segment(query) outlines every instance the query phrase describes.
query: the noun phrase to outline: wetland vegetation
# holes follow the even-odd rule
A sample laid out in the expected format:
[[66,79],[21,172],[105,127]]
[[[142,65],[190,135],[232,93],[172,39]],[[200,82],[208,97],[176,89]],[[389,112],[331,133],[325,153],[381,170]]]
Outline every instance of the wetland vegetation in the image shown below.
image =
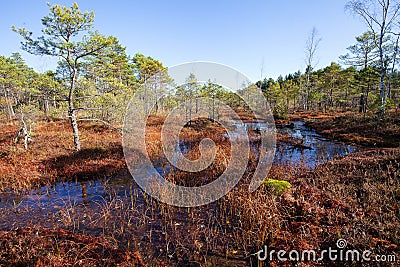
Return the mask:
[[[201,82],[193,75],[188,76],[185,85],[174,86],[166,67],[158,60],[139,54],[130,57],[117,38],[93,31],[94,13],[81,11],[76,3],[71,6],[49,5],[49,14],[42,20],[44,37],[35,39],[29,30],[12,28],[23,37],[22,48],[29,53],[56,57],[59,61],[57,70],[39,73],[29,67],[17,52],[10,57],[0,56],[0,266],[296,266],[292,261],[260,261],[255,254],[266,245],[275,251],[335,248],[338,238],[346,239],[349,249],[373,250],[374,255],[391,255],[400,260],[400,90],[396,35],[385,34],[383,51],[378,34],[370,30],[358,37],[347,55],[341,57],[345,64],[334,63],[322,69],[312,69],[315,32],[310,36],[309,64],[305,72],[298,72],[274,79],[265,79],[241,89],[241,95],[255,88],[267,99],[274,117],[274,122],[258,121],[243,97],[211,81]],[[178,207],[166,204],[151,197],[136,184],[129,171],[124,156],[122,136],[125,109],[132,95],[144,87],[150,88],[159,101],[150,110],[145,102],[144,110],[149,115],[145,131],[146,151],[158,173],[173,183],[189,187],[202,186],[215,180],[224,172],[232,156],[229,136],[218,120],[223,114],[217,100],[226,103],[242,119],[234,125],[248,134],[249,158],[243,177],[233,189],[220,199],[199,207]],[[161,132],[168,113],[178,105],[184,105],[187,122],[179,134],[179,149],[190,161],[200,158],[200,142],[205,138],[213,139],[217,154],[211,165],[199,172],[182,171],[172,165],[163,151]],[[270,171],[258,189],[251,193],[248,188],[259,161],[262,133],[276,127],[275,156]],[[320,262],[302,261],[303,266],[353,266],[356,262],[334,262],[324,259]],[[208,97],[206,117],[197,117],[197,98]],[[365,54],[365,62],[353,60]],[[397,264],[370,262],[377,266]],[[385,53],[386,61],[382,62],[379,52]]]

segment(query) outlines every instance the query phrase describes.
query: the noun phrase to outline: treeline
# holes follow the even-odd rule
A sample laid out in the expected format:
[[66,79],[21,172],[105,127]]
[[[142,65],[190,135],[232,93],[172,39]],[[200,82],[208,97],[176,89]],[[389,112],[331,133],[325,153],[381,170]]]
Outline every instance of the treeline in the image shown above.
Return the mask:
[[71,7],[49,4],[49,14],[42,19],[42,36],[34,37],[32,32],[24,28],[19,29],[13,26],[12,29],[23,37],[22,49],[32,54],[52,56],[58,59],[58,66],[55,72],[48,72],[44,74],[38,74],[26,65],[19,54],[14,54],[9,58],[1,57],[0,69],[1,109],[6,116],[10,120],[17,116],[21,121],[22,127],[21,131],[27,133],[27,118],[43,112],[48,120],[50,116],[69,118],[73,132],[75,149],[80,151],[80,143],[78,122],[84,120],[97,120],[108,124],[121,123],[125,108],[133,92],[147,79],[156,73],[166,70],[162,63],[152,58],[137,54],[133,57],[127,55],[124,48],[115,37],[103,35],[93,29],[94,12],[82,12],[75,2]]
[[[329,66],[319,69],[311,69],[307,84],[307,69],[304,73],[298,72],[279,77],[275,80],[270,77],[256,83],[262,90],[269,101],[276,115],[285,116],[289,113],[297,111],[310,110],[321,112],[342,112],[348,110],[357,110],[364,113],[368,110],[379,112],[382,102],[380,89],[381,83],[381,70],[379,62],[379,52],[376,40],[371,32],[366,32],[356,38],[356,43],[348,48],[348,53],[340,57],[340,63],[332,62]],[[398,37],[394,38],[387,37],[384,43],[384,83],[385,110],[392,108],[399,108],[400,93],[399,92],[400,82],[398,46]]]
[[[93,28],[94,12],[82,12],[75,2],[71,7],[57,5],[49,6],[49,14],[42,19],[42,36],[34,37],[32,32],[24,28],[11,28],[22,37],[22,49],[34,55],[45,55],[54,57],[59,61],[56,70],[43,73],[38,73],[28,66],[19,54],[15,53],[8,57],[0,56],[0,104],[1,120],[20,119],[24,132],[29,132],[30,125],[35,121],[35,117],[42,116],[49,120],[53,118],[67,118],[70,122],[73,130],[75,149],[80,150],[79,130],[78,122],[86,120],[103,122],[114,128],[122,124],[126,106],[134,93],[140,88],[148,88],[152,97],[156,99],[155,112],[164,112],[184,101],[189,119],[196,107],[198,97],[210,97],[210,118],[214,119],[219,113],[213,99],[217,98],[233,106],[244,104],[238,96],[211,82],[199,85],[193,75],[187,78],[187,84],[176,88],[167,73],[167,68],[158,60],[139,54],[133,56],[127,55],[125,48],[116,37],[102,35]],[[308,47],[308,62],[304,74],[300,71],[275,79],[264,79],[255,83],[261,89],[277,117],[286,117],[289,113],[299,111],[338,112],[349,110],[356,110],[363,112],[370,110],[383,114],[386,109],[399,107],[399,97],[400,75],[398,69],[398,36],[387,32],[383,35],[372,29],[357,37],[355,43],[347,49],[349,53],[340,57],[340,64],[334,63],[322,69],[314,69],[312,65],[318,42],[313,31]],[[151,107],[145,107],[147,113]]]
[[346,4],[345,9],[363,21],[366,27],[367,31],[356,38],[356,43],[348,48],[348,53],[340,57],[342,65],[351,67],[344,68],[335,63],[320,70],[313,70],[313,61],[320,39],[317,38],[315,28],[312,32],[306,46],[306,59],[307,65],[304,75],[299,72],[274,81],[270,79],[257,82],[263,89],[273,102],[275,113],[287,113],[290,109],[289,95],[293,100],[292,109],[296,110],[300,108],[307,110],[325,110],[330,109],[336,111],[338,107],[344,110],[355,107],[359,101],[359,111],[364,112],[368,109],[374,110],[378,109],[378,117],[382,119],[388,109],[394,107],[399,108],[399,75],[398,71],[400,27],[400,1],[396,0],[379,1],[375,0],[351,0]]
[[[146,77],[150,77],[164,68],[161,62],[150,57],[146,57],[141,54],[137,54],[131,58],[125,54],[124,48],[120,47],[120,51],[113,51],[113,54],[104,55],[100,58],[89,58],[80,66],[79,75],[73,95],[73,107],[80,114],[78,121],[89,120],[99,120],[110,124],[115,123],[122,123],[123,115],[127,104],[134,91],[145,81]],[[26,119],[38,117],[49,119],[68,117],[68,109],[70,80],[68,70],[60,64],[56,71],[48,71],[44,73],[37,73],[25,63],[20,54],[14,53],[9,57],[0,56],[0,109],[2,116],[2,121],[8,120],[19,119],[24,115]]]

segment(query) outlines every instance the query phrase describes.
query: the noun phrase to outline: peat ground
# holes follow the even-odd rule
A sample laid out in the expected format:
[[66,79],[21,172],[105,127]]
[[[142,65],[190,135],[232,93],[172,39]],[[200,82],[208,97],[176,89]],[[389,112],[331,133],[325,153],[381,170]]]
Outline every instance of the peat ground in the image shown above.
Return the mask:
[[[171,221],[172,236],[181,244],[182,255],[194,252],[198,261],[205,265],[205,255],[222,255],[226,258],[244,259],[246,265],[257,262],[253,255],[266,243],[272,249],[319,249],[335,245],[338,238],[345,238],[353,249],[371,249],[375,254],[394,255],[400,259],[400,156],[400,119],[395,113],[385,121],[376,120],[372,114],[365,118],[359,114],[347,113],[342,116],[306,114],[296,115],[293,119],[304,119],[320,133],[335,139],[363,145],[366,149],[321,165],[314,170],[295,169],[284,166],[278,166],[272,169],[268,178],[288,180],[292,187],[283,194],[276,194],[264,186],[251,195],[240,186],[215,204],[219,211],[217,220],[221,225],[217,227],[204,224],[208,235],[200,234],[192,239],[178,240],[184,233],[179,232],[176,221]],[[102,125],[89,123],[81,125],[82,151],[74,152],[69,122],[64,121],[40,122],[34,130],[29,150],[25,151],[22,144],[13,144],[18,124],[12,121],[0,128],[0,191],[27,191],[41,185],[51,184],[63,180],[91,180],[126,171],[119,133]],[[141,266],[148,264],[145,250],[130,248],[102,237],[86,235],[57,226],[52,229],[31,228],[0,231],[0,265],[41,266],[89,266],[94,264],[101,266]],[[150,142],[157,140],[162,118],[154,118],[147,124],[150,128],[148,136]],[[194,135],[198,130],[208,126],[207,131],[215,131],[215,127],[200,123],[196,129],[195,125],[182,134],[183,138],[201,139],[202,134]],[[194,211],[179,211],[195,222],[204,222],[204,213],[190,216]],[[179,259],[166,257],[162,264],[176,265]],[[293,264],[273,261],[264,264],[286,266]],[[215,246],[205,246],[211,237]],[[332,266],[343,266],[347,263],[330,264]],[[317,263],[307,263],[303,266],[313,266]],[[196,225],[192,225],[191,231],[196,231]]]

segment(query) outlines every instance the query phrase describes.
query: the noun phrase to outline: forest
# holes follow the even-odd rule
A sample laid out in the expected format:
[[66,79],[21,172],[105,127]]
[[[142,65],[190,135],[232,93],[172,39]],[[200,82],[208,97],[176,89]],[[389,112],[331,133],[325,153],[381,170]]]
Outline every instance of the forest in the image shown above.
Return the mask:
[[[169,68],[159,60],[141,53],[127,55],[126,48],[116,37],[104,35],[94,28],[94,11],[82,11],[76,2],[71,7],[48,4],[49,12],[41,21],[42,34],[14,25],[10,30],[20,37],[22,50],[37,56],[47,56],[57,60],[57,68],[41,73],[29,66],[18,51],[9,56],[0,56],[0,266],[297,266],[295,260],[281,261],[275,257],[261,260],[257,253],[264,248],[289,251],[337,247],[337,240],[345,240],[348,249],[363,251],[368,249],[386,261],[370,261],[368,266],[395,266],[400,259],[400,57],[399,45],[400,3],[393,0],[354,0],[347,3],[345,9],[365,23],[365,29],[348,44],[347,52],[329,65],[317,69],[316,64],[321,38],[315,27],[305,39],[306,67],[294,73],[284,73],[276,79],[264,77],[252,84],[246,84],[236,93],[210,79],[201,82],[193,72],[187,76],[184,84],[178,85],[169,74]],[[233,154],[227,132],[219,121],[224,115],[223,103],[235,111],[243,122],[239,125],[249,134],[249,158],[241,181],[221,199],[199,207],[177,207],[151,197],[138,186],[132,178],[122,141],[127,108],[134,94],[143,93],[143,109],[147,119],[145,136],[148,155],[158,172],[171,182],[187,187],[202,186],[213,181],[225,171]],[[162,128],[170,112],[182,105],[186,122],[179,135],[179,150],[192,161],[200,158],[203,138],[211,138],[215,145],[216,157],[209,167],[199,172],[183,171],[171,166],[162,145]],[[256,121],[258,115],[248,105],[252,90],[260,90],[272,115],[276,136],[275,157],[269,172],[255,192],[247,191],[251,176],[255,173],[262,154],[262,135],[270,125],[268,121]],[[317,262],[309,259],[300,266],[363,266],[356,259],[346,262],[324,258]],[[200,99],[208,99],[204,104],[207,116],[199,118]]]

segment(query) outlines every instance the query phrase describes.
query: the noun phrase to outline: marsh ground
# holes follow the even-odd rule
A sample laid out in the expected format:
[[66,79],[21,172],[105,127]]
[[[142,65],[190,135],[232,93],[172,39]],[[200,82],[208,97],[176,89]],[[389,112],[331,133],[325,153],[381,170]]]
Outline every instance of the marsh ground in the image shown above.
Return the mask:
[[[351,113],[341,116],[300,114],[292,118],[305,120],[319,132],[333,138],[362,145],[363,149],[346,156],[335,158],[310,170],[307,166],[274,165],[267,178],[289,181],[292,187],[282,194],[278,194],[267,185],[250,194],[246,188],[247,177],[230,193],[216,202],[196,209],[175,208],[150,199],[137,188],[132,181],[121,182],[127,174],[119,133],[100,124],[81,124],[83,148],[80,152],[74,152],[70,135],[69,125],[66,121],[42,122],[37,124],[29,150],[25,151],[22,145],[14,144],[13,140],[18,127],[15,122],[1,126],[0,155],[0,186],[3,196],[7,194],[25,194],[36,188],[46,185],[50,186],[60,182],[79,181],[82,191],[82,197],[92,193],[83,191],[82,183],[97,180],[101,185],[101,196],[90,203],[69,203],[55,207],[52,213],[30,218],[26,223],[12,224],[12,219],[23,215],[26,208],[17,205],[3,206],[1,216],[0,265],[20,265],[89,266],[93,264],[105,266],[124,264],[132,265],[205,266],[209,265],[246,266],[257,263],[254,253],[267,244],[270,248],[288,250],[293,249],[322,248],[334,245],[338,237],[346,239],[352,248],[373,250],[375,254],[396,255],[399,260],[400,213],[398,203],[400,199],[400,180],[399,117],[393,113],[386,123],[374,119],[373,115],[365,119],[358,114]],[[229,152],[216,126],[209,122],[201,121],[184,130],[181,137],[194,141],[202,138],[204,133],[212,132],[222,155]],[[163,118],[154,118],[148,123],[148,141],[156,147]],[[278,141],[295,146],[300,142],[285,135],[278,135]],[[36,213],[39,206],[26,210],[24,214]],[[282,265],[282,261],[257,264]],[[287,121],[280,121],[282,128],[291,124]],[[192,176],[181,175],[181,179],[188,179]],[[252,168],[250,163],[247,174],[251,174]],[[44,223],[36,218],[47,218]],[[303,263],[312,267],[316,263]],[[217,175],[219,171],[209,171]]]

